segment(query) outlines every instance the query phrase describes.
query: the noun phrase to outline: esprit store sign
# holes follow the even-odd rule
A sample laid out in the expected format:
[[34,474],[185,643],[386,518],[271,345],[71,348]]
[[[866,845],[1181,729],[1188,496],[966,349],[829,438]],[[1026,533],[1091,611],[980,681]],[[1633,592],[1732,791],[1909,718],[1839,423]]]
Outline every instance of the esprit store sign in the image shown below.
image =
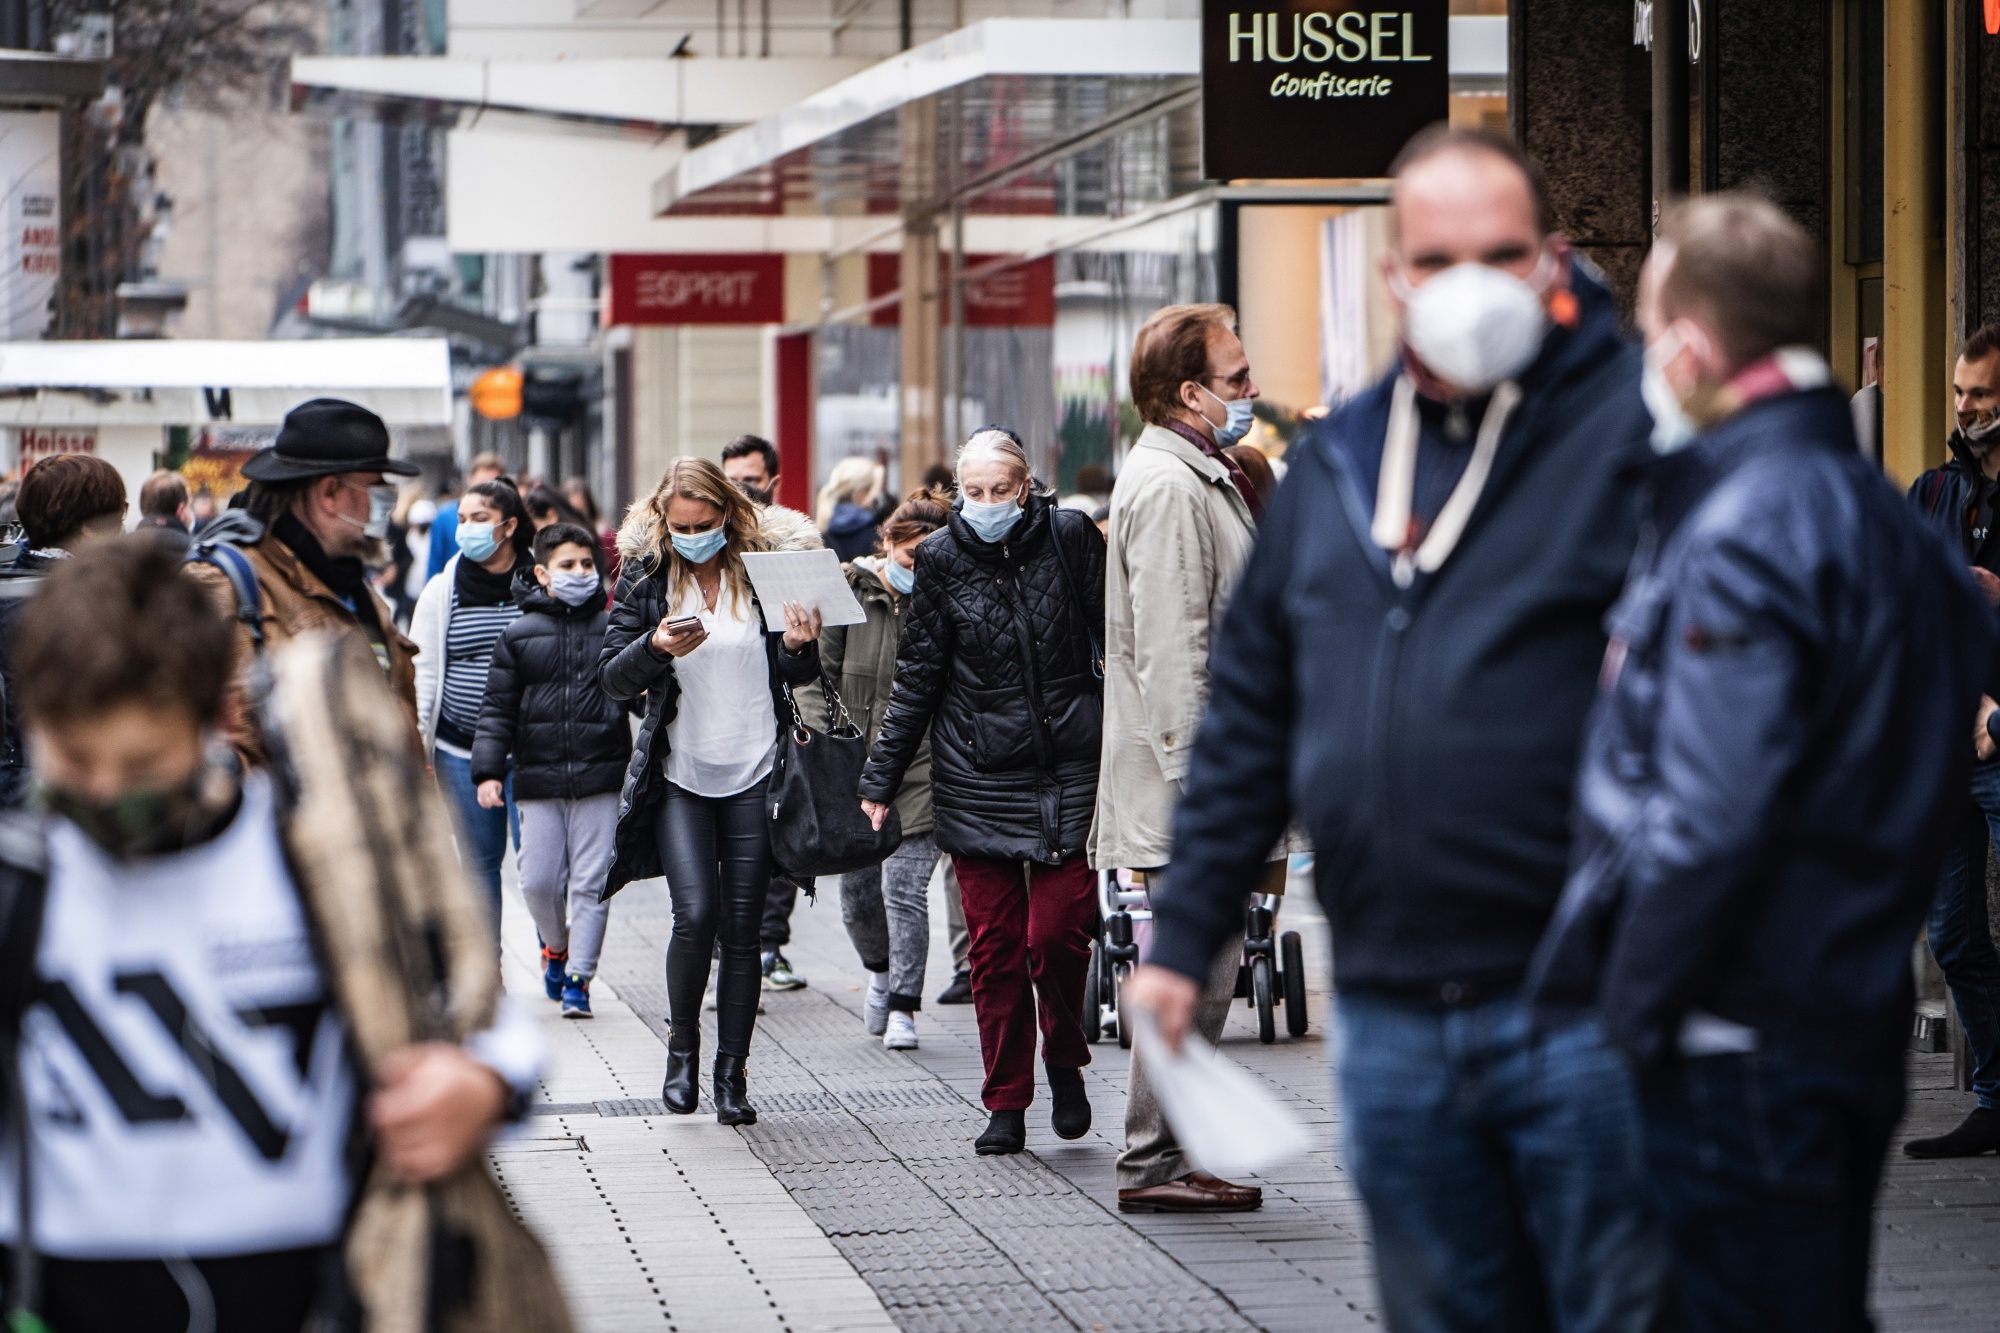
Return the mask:
[[1224,0],[1209,0],[1203,10],[1203,173],[1210,179],[1381,178],[1404,143],[1426,125],[1449,117],[1448,0],[1399,0],[1394,9],[1336,0],[1307,0],[1280,8],[1250,8]]
[[746,254],[613,254],[610,259],[608,325],[770,324],[784,323],[784,255],[752,253]]
[[[1051,256],[1006,268],[965,284],[964,319],[966,327],[1051,327],[1055,319],[1055,263]],[[899,290],[901,281],[901,256],[894,254],[871,253],[868,257],[868,293],[871,300]],[[897,326],[900,322],[900,306],[893,304],[871,312],[870,323],[875,326]],[[948,308],[949,256],[940,256],[939,304],[941,315]],[[975,268],[1001,256],[967,253],[964,267]]]

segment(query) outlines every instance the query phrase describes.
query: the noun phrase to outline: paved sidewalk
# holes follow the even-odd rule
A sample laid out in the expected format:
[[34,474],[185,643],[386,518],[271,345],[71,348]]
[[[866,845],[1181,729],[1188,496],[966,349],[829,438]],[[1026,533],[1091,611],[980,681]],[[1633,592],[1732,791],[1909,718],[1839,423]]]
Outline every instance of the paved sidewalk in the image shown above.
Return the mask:
[[[891,1054],[861,1029],[862,975],[840,925],[837,893],[798,907],[789,956],[812,988],[767,996],[749,1068],[760,1124],[740,1131],[719,1129],[707,1113],[686,1119],[658,1114],[665,999],[662,959],[671,917],[658,882],[634,886],[618,897],[590,1024],[547,1018],[559,1063],[529,1137],[497,1147],[494,1158],[518,1207],[551,1246],[587,1333],[644,1329],[1134,1330],[1350,1330],[1380,1326],[1364,1217],[1336,1150],[1340,1119],[1328,1077],[1326,927],[1310,903],[1295,903],[1281,927],[1304,932],[1312,974],[1312,1032],[1260,1047],[1239,1005],[1223,1045],[1312,1124],[1314,1150],[1266,1179],[1263,1212],[1223,1217],[1124,1216],[1115,1211],[1114,1157],[1120,1144],[1127,1057],[1114,1043],[1099,1044],[1086,1078],[1097,1119],[1090,1135],[1068,1144],[1051,1134],[1045,1092],[1029,1112],[1029,1153],[981,1160],[970,1148],[986,1117],[977,1104],[981,1068],[970,1008],[928,1005],[950,976],[937,903],[921,1050]],[[1920,1164],[1896,1154],[1889,1165],[1878,1222],[1876,1305],[1884,1333],[1994,1328],[2000,1291],[2000,1158]],[[1949,1088],[1949,1056],[1913,1056],[1911,1116],[1898,1140],[1954,1125],[1971,1100]],[[510,911],[510,990],[533,996],[532,937],[519,910]]]
[[657,1102],[663,1059],[660,1041],[607,983],[593,985],[593,1020],[565,1021],[541,994],[534,930],[517,895],[510,891],[506,924],[507,991],[540,1008],[553,1055],[539,1106],[520,1131],[490,1151],[495,1171],[513,1204],[550,1250],[584,1333],[627,1333],[631,1330],[772,1330],[776,1333],[887,1333],[896,1327],[873,1292],[733,1129],[719,1127],[711,1117],[667,1116]]

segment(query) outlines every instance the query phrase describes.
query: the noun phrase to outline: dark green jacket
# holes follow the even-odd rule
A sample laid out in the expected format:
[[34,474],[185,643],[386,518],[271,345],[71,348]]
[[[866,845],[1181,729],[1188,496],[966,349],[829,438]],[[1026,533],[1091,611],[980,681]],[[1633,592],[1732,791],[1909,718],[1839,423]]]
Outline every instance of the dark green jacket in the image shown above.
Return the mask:
[[[881,558],[869,556],[845,564],[844,571],[868,618],[864,624],[823,628],[819,641],[821,662],[826,679],[833,681],[851,718],[862,731],[872,752],[890,698],[903,616],[908,610],[909,597],[893,598],[878,576]],[[933,826],[930,777],[930,737],[925,734],[894,801],[905,837],[929,833]],[[799,693],[814,726],[826,726],[826,702],[818,686]]]

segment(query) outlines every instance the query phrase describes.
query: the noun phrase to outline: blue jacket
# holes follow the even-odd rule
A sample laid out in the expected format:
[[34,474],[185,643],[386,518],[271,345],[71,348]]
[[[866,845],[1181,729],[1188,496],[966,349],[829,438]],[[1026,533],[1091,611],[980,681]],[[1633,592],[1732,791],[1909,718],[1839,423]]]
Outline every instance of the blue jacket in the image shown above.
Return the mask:
[[427,579],[435,578],[454,555],[460,553],[456,537],[458,501],[454,499],[439,503],[429,534],[430,543]]
[[1756,1029],[1763,1046],[1831,1059],[1889,1056],[1906,1042],[1913,1004],[1909,950],[1933,894],[1944,840],[1961,807],[1971,758],[1970,725],[1990,651],[1991,623],[1957,552],[1948,550],[1855,447],[1848,407],[1839,392],[1827,387],[1759,400],[1702,436],[1684,452],[1650,464],[1653,541],[1612,617],[1614,642],[1579,781],[1576,859],[1561,909],[1538,955],[1529,991],[1544,1006],[1596,1004],[1615,1043],[1644,1063],[1674,1055],[1683,1016],[1695,1009]]
[[[1296,816],[1315,845],[1318,894],[1334,929],[1335,973],[1342,988],[1451,999],[1517,985],[1559,896],[1568,862],[1568,818],[1578,751],[1604,648],[1603,616],[1619,594],[1636,540],[1638,504],[1630,466],[1644,457],[1650,421],[1638,397],[1639,353],[1622,338],[1613,301],[1597,280],[1578,272],[1576,326],[1553,331],[1520,382],[1524,396],[1503,434],[1491,475],[1454,554],[1436,571],[1399,590],[1369,532],[1393,382],[1386,378],[1293,443],[1287,476],[1273,500],[1212,650],[1210,708],[1195,745],[1167,883],[1156,893],[1152,961],[1204,978],[1215,948],[1241,923],[1241,906],[1288,821]],[[1419,452],[1449,449],[1426,419]]]

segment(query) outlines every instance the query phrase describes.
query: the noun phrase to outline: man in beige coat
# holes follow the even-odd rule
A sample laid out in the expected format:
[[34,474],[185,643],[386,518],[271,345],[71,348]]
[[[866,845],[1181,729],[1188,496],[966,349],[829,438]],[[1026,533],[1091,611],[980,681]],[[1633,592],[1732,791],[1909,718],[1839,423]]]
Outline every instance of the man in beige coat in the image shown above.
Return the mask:
[[[1129,375],[1135,405],[1147,424],[1124,463],[1111,498],[1107,563],[1103,749],[1096,811],[1089,848],[1091,866],[1161,872],[1169,862],[1173,814],[1208,694],[1208,649],[1231,589],[1252,548],[1261,501],[1243,469],[1221,452],[1247,432],[1256,387],[1227,305],[1182,305],[1156,311],[1136,336]],[[1126,1119],[1126,1146],[1118,1161],[1119,1207],[1126,1212],[1218,1212],[1260,1208],[1261,1192],[1189,1168],[1134,1055]],[[1219,953],[1198,1010],[1198,1027],[1211,1042],[1219,1036],[1233,995],[1240,956],[1240,936]]]

